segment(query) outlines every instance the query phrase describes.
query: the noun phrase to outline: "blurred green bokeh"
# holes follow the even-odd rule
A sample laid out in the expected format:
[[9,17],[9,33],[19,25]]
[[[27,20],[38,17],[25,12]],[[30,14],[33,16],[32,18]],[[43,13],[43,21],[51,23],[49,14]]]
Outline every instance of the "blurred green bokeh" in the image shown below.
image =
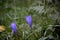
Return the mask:
[[[53,26],[50,25],[54,25],[56,22],[56,21],[60,22],[60,21],[58,21],[60,16],[59,15],[60,11],[59,7],[60,9],[60,4],[59,6],[60,1],[56,0],[58,1],[54,1],[50,0],[52,1],[46,0],[0,0],[0,25],[4,25],[6,28],[6,30],[5,31],[0,33],[1,37],[0,35],[0,40],[6,40],[4,39],[9,40],[44,40],[51,37],[52,38],[56,39],[54,40],[59,40],[57,35],[54,31],[54,30]],[[31,30],[28,24],[27,25],[25,18],[27,15],[32,15],[33,20],[31,21],[33,21],[32,28]],[[13,34],[12,30],[10,26],[10,25],[12,22],[16,22],[17,24],[17,28],[18,32],[17,33],[18,35],[17,36]]]

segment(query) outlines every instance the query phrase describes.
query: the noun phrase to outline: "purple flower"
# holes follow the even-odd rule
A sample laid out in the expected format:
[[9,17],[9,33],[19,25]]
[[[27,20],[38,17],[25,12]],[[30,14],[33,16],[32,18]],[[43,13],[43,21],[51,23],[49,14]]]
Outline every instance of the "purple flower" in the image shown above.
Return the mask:
[[26,16],[26,21],[31,28],[32,26],[32,16],[30,15],[28,16]]
[[12,22],[11,25],[11,27],[14,33],[18,32],[17,31],[17,27],[15,22]]

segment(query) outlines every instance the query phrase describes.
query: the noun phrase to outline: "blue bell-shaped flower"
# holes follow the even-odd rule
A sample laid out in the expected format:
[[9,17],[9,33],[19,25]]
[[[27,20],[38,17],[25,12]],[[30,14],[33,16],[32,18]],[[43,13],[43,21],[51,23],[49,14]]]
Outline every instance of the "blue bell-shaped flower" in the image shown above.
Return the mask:
[[26,21],[31,28],[32,28],[32,16],[30,15],[28,16],[26,16]]

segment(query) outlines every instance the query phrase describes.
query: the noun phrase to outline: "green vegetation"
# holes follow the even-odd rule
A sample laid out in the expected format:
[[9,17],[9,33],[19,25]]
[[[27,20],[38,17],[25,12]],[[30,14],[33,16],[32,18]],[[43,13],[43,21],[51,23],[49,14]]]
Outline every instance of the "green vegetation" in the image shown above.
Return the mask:
[[[59,37],[55,31],[55,27],[54,29],[55,26],[52,25],[55,25],[57,24],[58,25],[59,22],[60,23],[59,19],[60,15],[59,17],[60,13],[59,15],[60,11],[60,4],[59,6],[60,2],[59,0],[56,1],[56,0],[55,1],[51,0],[52,1],[46,0],[0,0],[0,25],[4,25],[6,29],[4,30],[6,31],[0,32],[0,40],[6,40],[4,39],[9,40],[44,40],[50,38],[54,39],[55,40],[59,40]],[[25,18],[27,18],[25,17],[29,15],[32,15],[32,30],[27,23]],[[11,28],[11,24],[12,22],[16,22],[17,26],[17,34],[13,34],[13,32]],[[56,23],[57,21],[58,23]]]

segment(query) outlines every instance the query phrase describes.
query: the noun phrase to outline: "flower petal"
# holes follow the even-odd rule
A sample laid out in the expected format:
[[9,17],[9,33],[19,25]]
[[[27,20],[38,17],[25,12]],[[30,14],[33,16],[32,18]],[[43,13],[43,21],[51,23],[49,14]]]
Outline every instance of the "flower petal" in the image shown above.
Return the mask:
[[28,16],[26,16],[26,22],[30,25],[28,26],[32,27],[32,16],[30,15]]

